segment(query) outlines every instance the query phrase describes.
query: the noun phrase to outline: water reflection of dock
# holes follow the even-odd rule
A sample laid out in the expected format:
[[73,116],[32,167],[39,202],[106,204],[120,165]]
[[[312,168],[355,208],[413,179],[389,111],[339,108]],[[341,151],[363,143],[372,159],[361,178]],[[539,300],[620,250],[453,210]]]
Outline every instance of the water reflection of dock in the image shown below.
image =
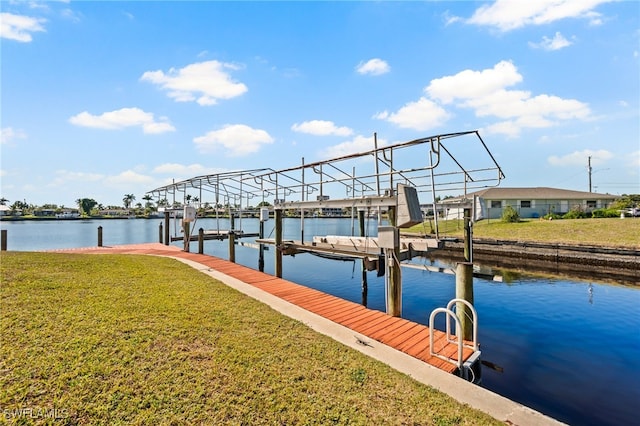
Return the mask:
[[[257,233],[247,233],[242,231],[234,230],[205,230],[202,236],[203,240],[224,240],[228,239],[231,233],[233,234],[236,239],[241,238],[257,237],[260,235]],[[180,241],[184,241],[184,236],[173,236],[169,238],[171,242]],[[198,241],[200,237],[198,233],[190,235],[189,241]]]
[[[312,242],[306,242],[291,240],[284,240],[280,246],[284,255],[293,255],[301,253],[309,253],[328,258],[337,259],[361,259],[364,263],[365,269],[370,271],[378,269],[380,258],[383,250],[376,237],[361,237],[329,235],[325,236],[314,236]],[[442,243],[437,240],[428,238],[409,238],[401,237],[400,244],[399,260],[403,261],[416,257],[424,256],[429,250],[440,248]],[[269,245],[275,245],[275,239],[257,239],[257,243]]]

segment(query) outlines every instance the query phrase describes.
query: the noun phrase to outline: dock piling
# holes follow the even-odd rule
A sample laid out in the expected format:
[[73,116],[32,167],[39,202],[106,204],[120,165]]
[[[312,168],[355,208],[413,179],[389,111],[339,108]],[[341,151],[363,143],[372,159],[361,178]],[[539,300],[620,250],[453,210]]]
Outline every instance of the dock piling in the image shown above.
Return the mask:
[[[464,208],[464,252],[465,262],[457,263],[456,274],[456,298],[462,299],[468,302],[472,305],[474,304],[473,279],[473,265],[472,261],[473,257],[471,218],[471,209]],[[456,307],[457,314],[460,320],[464,339],[470,340],[472,337],[472,331],[471,310],[462,303],[458,303]]]
[[[456,271],[456,298],[465,300],[473,305],[474,301],[473,286],[473,264],[469,262],[461,262],[457,264]],[[460,321],[464,340],[472,340],[472,330],[473,330],[471,318],[472,313],[470,309],[462,303],[457,303],[456,308],[456,313]]]
[[[258,268],[260,272],[264,272],[264,243],[260,242],[262,243],[259,243],[259,251]],[[261,219],[259,223],[259,237],[261,241],[264,237],[264,220]]]
[[[361,276],[362,294],[362,302],[363,306],[367,307],[368,291],[368,287],[367,274],[364,257],[361,261],[361,270],[362,278]],[[365,222],[365,211],[361,209],[362,210],[358,210],[358,220],[360,232],[360,237],[366,237]]]
[[97,239],[97,243],[98,247],[103,247],[103,228],[102,226],[98,226],[97,230],[98,232]]
[[163,244],[163,226],[162,222],[160,222],[159,227],[159,243],[162,244]]
[[170,228],[169,224],[170,220],[170,213],[167,211],[165,211],[164,216],[164,244],[168,246],[170,243]]
[[277,278],[282,278],[282,270],[283,256],[282,252],[283,234],[283,211],[280,209],[276,209],[274,217],[275,221],[275,251],[274,255],[275,261],[275,274]]
[[190,222],[187,221],[183,219],[183,236],[184,234],[183,243],[184,241],[183,249],[186,253],[190,251]]
[[229,261],[233,263],[235,263],[235,234],[233,230],[230,230],[228,234],[229,250]]
[[201,226],[198,231],[198,252],[199,254],[203,254],[204,252],[204,230]]
[[7,238],[8,234],[6,229],[4,229],[0,231],[1,236],[0,237],[0,251],[7,251]]

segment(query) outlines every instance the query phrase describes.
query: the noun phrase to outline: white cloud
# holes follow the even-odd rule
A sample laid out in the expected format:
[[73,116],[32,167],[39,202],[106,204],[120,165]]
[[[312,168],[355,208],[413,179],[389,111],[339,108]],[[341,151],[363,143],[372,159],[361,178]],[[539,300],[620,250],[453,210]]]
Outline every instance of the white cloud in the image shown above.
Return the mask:
[[531,96],[530,92],[502,90],[484,97],[467,100],[460,105],[473,108],[477,116],[495,116],[501,118],[512,118],[516,117],[524,124],[531,122],[552,119],[550,118],[565,120],[577,118],[584,119],[591,115],[588,105],[573,99],[563,99],[557,96],[545,95]]
[[45,32],[43,25],[47,21],[42,18],[35,18],[27,16],[8,13],[0,13],[0,37],[22,42],[32,42],[32,32]]
[[146,71],[139,80],[153,83],[168,91],[168,96],[179,102],[188,102],[195,101],[201,105],[215,105],[218,99],[228,99],[242,95],[248,90],[245,84],[233,81],[228,71],[240,69],[236,65],[213,60],[188,65],[180,69],[171,68],[166,74],[162,71]]
[[508,137],[514,138],[520,135],[521,128],[516,122],[512,121],[502,121],[490,125],[482,129],[483,133],[494,134],[502,134]]
[[377,114],[372,118],[388,121],[402,128],[407,128],[420,131],[429,130],[442,125],[450,118],[450,114],[446,112],[443,108],[434,102],[422,96],[418,101],[408,103],[402,107],[395,113],[390,113],[386,111]]
[[66,19],[72,21],[70,22],[79,23],[82,19],[82,14],[71,9],[68,9],[68,8],[61,11],[61,16]]
[[46,186],[53,187],[58,187],[70,182],[76,183],[77,182],[94,182],[103,180],[105,176],[101,174],[95,173],[75,172],[62,169],[55,171],[55,176],[51,182]]
[[569,41],[559,32],[556,32],[554,38],[548,38],[545,35],[540,43],[529,42],[529,46],[533,48],[539,48],[544,50],[551,51],[559,50],[569,46],[573,43]]
[[361,74],[377,75],[381,75],[390,72],[390,67],[387,62],[383,60],[378,58],[368,60],[367,62],[360,62],[356,68],[356,71]]
[[[373,150],[375,148],[374,144],[374,140],[372,136],[367,136],[357,135],[352,139],[327,148],[320,153],[320,156],[325,159],[336,158],[357,153],[365,152]],[[378,147],[382,147],[388,145],[388,142],[384,139],[378,138]]]
[[206,135],[194,138],[193,140],[200,152],[205,153],[213,152],[220,148],[226,151],[229,156],[244,156],[259,151],[262,145],[273,143],[273,139],[265,130],[255,129],[243,124],[229,124],[218,130],[208,132]]
[[18,129],[14,129],[10,127],[6,127],[1,129],[0,134],[0,144],[9,144],[19,139],[26,139],[27,135],[23,131]]
[[105,184],[111,186],[115,186],[119,187],[124,186],[142,184],[149,184],[155,181],[152,177],[138,173],[132,170],[127,170],[117,175],[109,176],[104,179]]
[[476,10],[472,17],[466,20],[467,23],[493,27],[504,32],[531,25],[543,25],[567,18],[580,18],[589,20],[591,25],[601,25],[601,15],[593,10],[600,4],[609,2],[613,0],[546,0],[526,1],[498,0],[491,4],[482,6]]
[[312,120],[310,121],[306,121],[299,124],[297,122],[290,128],[294,131],[301,133],[323,136],[326,135],[349,136],[353,133],[352,129],[343,126],[338,128],[332,121],[318,120]]
[[153,114],[134,107],[135,108],[124,108],[104,113],[100,115],[93,115],[85,111],[69,118],[70,123],[78,126],[111,130],[122,129],[128,127],[136,127],[140,126],[145,134],[159,134],[176,130],[165,118],[161,118],[160,121],[156,121]]
[[571,166],[582,165],[586,166],[588,161],[588,157],[591,157],[591,162],[592,166],[604,163],[614,157],[612,153],[606,150],[598,150],[596,151],[587,149],[582,151],[576,151],[561,157],[553,155],[547,158],[550,165],[557,166]]
[[449,11],[448,10],[444,12],[442,16],[445,23],[445,26],[448,26],[457,22],[463,21],[463,19],[462,18],[457,16],[451,15]]
[[457,98],[479,98],[493,93],[501,89],[520,83],[523,79],[522,75],[518,73],[517,69],[510,61],[501,61],[492,68],[480,71],[476,71],[468,69],[451,76],[447,76],[432,80],[429,85],[425,88],[425,92],[433,99],[440,101],[446,104],[451,102]]
[[167,174],[176,177],[190,177],[216,173],[224,171],[223,169],[217,169],[206,167],[200,164],[195,163],[189,165],[185,165],[177,163],[165,163],[155,167],[152,172],[156,174]]
[[410,102],[393,114],[386,111],[376,114],[374,118],[385,120],[404,128],[419,130],[428,130],[444,124],[452,115],[439,104],[453,106],[458,108],[471,109],[477,117],[496,117],[502,121],[485,125],[484,130],[490,133],[498,133],[513,137],[518,136],[523,128],[543,128],[557,125],[561,120],[588,119],[591,115],[589,105],[574,99],[566,99],[553,95],[544,94],[532,95],[529,91],[509,89],[510,87],[523,82],[523,77],[511,61],[501,61],[491,68],[480,70],[467,69],[450,76],[433,79],[424,90],[427,96],[414,102]]
[[572,99],[564,99],[557,96],[542,94],[534,96],[528,91],[516,90],[508,90],[507,88],[523,81],[523,77],[510,61],[501,61],[492,68],[479,71],[465,70],[454,75],[432,80],[424,90],[430,97],[445,104],[456,102],[458,107],[472,109],[477,117],[496,117],[505,121],[488,125],[485,130],[492,133],[501,133],[510,136],[517,136],[522,128],[539,128],[553,126],[561,120],[580,119],[587,119],[591,113],[588,104]]

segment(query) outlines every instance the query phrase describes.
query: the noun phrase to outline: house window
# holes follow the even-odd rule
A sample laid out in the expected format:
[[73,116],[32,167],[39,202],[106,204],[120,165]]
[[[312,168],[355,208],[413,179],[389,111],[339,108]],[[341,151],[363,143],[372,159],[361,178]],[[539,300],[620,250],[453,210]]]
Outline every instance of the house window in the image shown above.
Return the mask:
[[499,200],[492,200],[491,203],[491,208],[501,208],[502,206],[502,202]]
[[531,208],[532,206],[532,204],[530,200],[522,200],[521,203],[521,208]]
[[597,207],[597,201],[595,200],[587,200],[587,208],[588,208],[592,209]]

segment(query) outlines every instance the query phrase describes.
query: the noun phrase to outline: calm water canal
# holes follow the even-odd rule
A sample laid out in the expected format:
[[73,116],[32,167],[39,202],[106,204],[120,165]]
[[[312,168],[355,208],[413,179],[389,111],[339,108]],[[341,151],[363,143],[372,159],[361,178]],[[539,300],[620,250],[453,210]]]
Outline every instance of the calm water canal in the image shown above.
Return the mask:
[[[484,367],[482,386],[569,424],[582,425],[616,425],[637,424],[637,405],[640,399],[640,286],[512,274],[504,283],[474,279],[475,304],[479,317],[479,339],[484,359],[503,368],[503,373]],[[96,246],[98,226],[102,226],[104,245],[114,245],[158,241],[158,220],[107,220],[23,222],[1,222],[0,227],[8,230],[8,250],[36,250]],[[365,303],[370,308],[384,311],[384,279],[376,277],[376,272],[368,272],[368,296],[362,300],[360,262],[326,260],[309,254],[284,257],[283,278],[359,303]],[[403,286],[403,317],[427,325],[430,312],[455,297],[455,278],[449,275],[404,268],[402,272]],[[313,235],[351,234],[351,221],[346,219],[306,219],[305,224],[305,240]],[[236,262],[258,269],[258,250],[237,246]],[[206,241],[205,253],[228,259],[227,242]],[[284,239],[300,239],[300,219],[286,219]],[[257,233],[258,223],[255,219],[236,220],[236,229]],[[219,223],[214,219],[199,219],[196,228],[216,229]],[[273,273],[273,251],[265,252],[265,272]],[[265,224],[265,237],[272,235],[274,221]],[[376,235],[376,223],[368,223],[370,236]],[[228,221],[220,219],[220,229],[229,229]],[[197,251],[197,243],[192,243],[192,251]]]

